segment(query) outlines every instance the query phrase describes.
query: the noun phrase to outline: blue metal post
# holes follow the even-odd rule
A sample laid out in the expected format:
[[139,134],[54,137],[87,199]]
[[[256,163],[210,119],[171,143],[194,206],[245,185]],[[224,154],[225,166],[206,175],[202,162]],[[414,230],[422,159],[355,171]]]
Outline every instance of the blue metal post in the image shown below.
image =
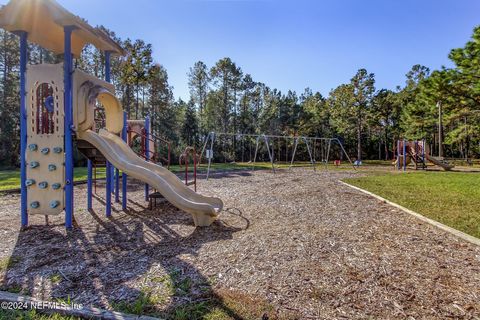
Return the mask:
[[[106,161],[106,200],[105,198],[106,206],[106,215],[107,217],[111,216],[111,199],[113,179],[114,178],[113,171],[113,167],[110,162]],[[108,52],[105,52],[105,80],[110,83],[110,52],[106,51]]]
[[397,160],[397,170],[400,170],[400,140],[397,140],[397,146],[396,150],[397,156],[396,154]]
[[92,207],[92,172],[93,168],[92,161],[89,159],[87,159],[87,208],[89,211]]
[[[122,172],[122,209],[126,211],[127,205],[127,174],[124,172]],[[127,141],[127,114],[128,113],[124,112],[123,121],[122,138],[126,143]]]
[[[111,80],[111,53],[110,51],[106,51],[105,54],[105,81],[109,82],[110,84]],[[111,176],[112,180],[111,185],[111,189],[112,193],[115,193],[114,185],[115,181],[115,174],[114,176],[115,169],[112,164],[111,169]],[[116,170],[117,172],[117,176],[118,174],[118,170]]]
[[[112,181],[111,186],[112,186],[111,190],[115,195],[115,202],[119,203],[119,170],[111,166],[112,173],[111,174]],[[106,50],[105,55],[105,81],[110,82],[111,82],[111,52]],[[112,187],[115,186],[114,188]]]
[[114,192],[115,196],[115,202],[118,203],[120,202],[119,193],[119,187],[120,189],[119,182],[119,171],[116,167],[115,170],[115,178],[114,176],[115,184]]
[[27,197],[27,188],[25,183],[26,179],[26,157],[27,133],[27,125],[26,120],[27,116],[26,111],[26,77],[27,55],[27,40],[28,34],[24,31],[19,31],[18,34],[20,38],[20,136],[20,144],[21,178],[21,226],[25,228],[28,224]]
[[406,157],[407,159],[406,154],[406,141],[407,140],[403,139],[403,171],[406,171]]
[[109,217],[111,216],[111,200],[112,180],[112,166],[110,162],[106,161],[106,200],[105,198],[106,206],[106,216]]
[[105,81],[110,82],[111,82],[111,52],[107,51],[105,53]]
[[75,26],[65,26],[64,31],[64,100],[65,122],[64,126],[65,154],[65,226],[68,230],[72,228],[74,202],[73,185],[73,140],[72,142],[73,114],[72,77],[72,69],[73,61],[71,47],[71,36]]
[[87,181],[87,207],[89,210],[92,209],[92,172],[93,168],[91,160],[88,160],[87,163],[87,167],[88,173],[87,171],[88,176]]
[[87,162],[87,209],[90,210],[92,209],[92,168],[93,170],[92,162],[93,161],[89,160]]
[[[149,161],[150,157],[149,143],[150,131],[150,118],[148,115],[145,120],[145,151],[146,161]],[[149,185],[147,184],[145,184],[145,200],[148,201],[149,199]]]

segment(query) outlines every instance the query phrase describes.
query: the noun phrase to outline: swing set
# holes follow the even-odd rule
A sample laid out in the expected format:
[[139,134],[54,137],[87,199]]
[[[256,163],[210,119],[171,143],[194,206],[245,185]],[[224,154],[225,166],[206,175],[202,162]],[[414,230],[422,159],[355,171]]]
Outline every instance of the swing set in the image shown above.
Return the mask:
[[[278,161],[281,157],[281,147],[280,142],[285,139],[285,163],[289,165],[290,170],[293,166],[296,158],[299,145],[303,143],[306,147],[310,164],[315,172],[316,166],[317,150],[319,150],[320,162],[324,164],[326,169],[328,169],[328,164],[331,153],[332,142],[340,147],[340,154],[346,155],[345,156],[355,171],[355,166],[338,138],[309,137],[303,136],[287,136],[259,134],[242,134],[211,132],[206,135],[200,157],[200,163],[205,154],[207,162],[207,173],[206,177],[208,181],[212,162],[214,158],[214,144],[224,136],[224,147],[225,145],[225,140],[229,138],[233,140],[233,145],[235,149],[235,141],[240,140],[242,147],[242,157],[243,159],[244,143],[247,139],[254,143],[255,147],[252,160],[252,142],[250,145],[250,159],[248,163],[253,163],[252,170],[255,170],[255,164],[258,158],[259,152],[263,146],[266,147],[269,162],[271,163],[272,172],[276,173],[275,161],[275,149],[274,151],[275,140],[278,140]],[[289,141],[293,150],[290,158],[288,151]],[[235,162],[236,154],[236,150],[233,151],[233,163]],[[339,163],[339,160],[335,160],[335,163]]]

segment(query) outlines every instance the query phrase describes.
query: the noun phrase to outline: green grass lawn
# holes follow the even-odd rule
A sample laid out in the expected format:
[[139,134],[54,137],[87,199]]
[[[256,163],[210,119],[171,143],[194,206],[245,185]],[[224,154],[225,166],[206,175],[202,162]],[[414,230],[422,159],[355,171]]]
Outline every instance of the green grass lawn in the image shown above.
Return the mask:
[[399,204],[432,219],[476,237],[480,239],[480,173],[454,172],[424,172],[384,173],[371,173],[367,176],[363,177],[345,179],[346,182],[374,193],[389,200]]
[[[211,168],[211,172],[217,171],[246,170],[270,170],[272,165],[268,162],[245,163],[237,162],[235,163],[212,163]],[[20,171],[18,170],[0,170],[0,191],[20,188]],[[74,177],[75,181],[83,181],[87,179],[87,167],[77,167],[74,171]],[[330,162],[328,169],[343,170],[350,170],[351,168],[348,162],[344,162],[341,166],[337,167],[333,166]],[[175,173],[184,173],[185,167],[177,165],[171,165],[170,170]],[[101,167],[97,169],[97,178],[105,178],[105,167]],[[203,163],[197,167],[198,173],[206,173],[207,169],[207,164]],[[295,162],[293,166],[296,167],[307,167],[312,166],[306,162]],[[276,163],[275,168],[287,168],[291,165],[288,163]],[[322,163],[317,163],[316,166],[318,170],[322,170],[326,168]],[[193,172],[193,167],[190,163],[188,171]]]
[[[20,170],[2,170],[0,173],[0,191],[20,188]],[[87,180],[87,167],[79,167],[74,169],[74,180],[78,181]],[[105,177],[105,168],[97,168],[97,178],[101,178]]]
[[[242,163],[215,163],[211,165],[211,171],[240,170],[252,169],[252,168],[260,170],[263,169],[271,169],[271,163],[259,162],[254,164]],[[20,171],[18,170],[0,170],[0,191],[20,188]],[[87,167],[77,167],[74,171],[74,181],[83,181],[87,179]],[[169,167],[172,172],[179,173],[184,172],[185,168],[178,165],[173,165]],[[105,168],[100,166],[97,170],[97,178],[105,178]],[[207,164],[203,164],[198,167],[198,173],[206,172],[207,168]],[[276,167],[287,167],[287,165],[276,165]],[[193,167],[189,165],[189,171],[193,172]]]

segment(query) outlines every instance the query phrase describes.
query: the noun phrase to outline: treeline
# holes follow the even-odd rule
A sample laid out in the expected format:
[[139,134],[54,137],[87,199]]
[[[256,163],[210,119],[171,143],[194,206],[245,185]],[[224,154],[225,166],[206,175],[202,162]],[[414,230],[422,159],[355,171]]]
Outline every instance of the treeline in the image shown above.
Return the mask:
[[[104,29],[125,48],[127,55],[112,58],[112,81],[116,87],[118,96],[131,119],[141,119],[150,114],[154,134],[172,141],[176,157],[185,145],[195,145],[200,148],[207,132],[245,133],[296,136],[335,137],[342,141],[348,153],[358,159],[392,159],[395,141],[400,138],[425,139],[434,153],[438,155],[439,127],[439,109],[442,113],[442,128],[440,132],[445,148],[443,154],[449,157],[475,157],[479,154],[480,50],[480,28],[476,27],[470,41],[462,48],[452,50],[449,56],[455,66],[431,72],[426,66],[414,65],[406,75],[404,84],[394,89],[384,89],[375,87],[375,74],[359,68],[348,83],[340,84],[325,96],[308,88],[300,93],[293,91],[282,92],[256,81],[230,58],[222,58],[211,67],[198,60],[187,73],[191,96],[187,101],[174,99],[166,69],[153,60],[152,46],[142,40],[122,40],[109,30]],[[18,38],[1,30],[0,35],[0,117],[0,152],[2,165],[18,165],[19,133]],[[219,160],[249,160],[245,154],[251,154],[251,140],[247,146],[243,139],[234,135],[231,139],[221,138],[217,142]],[[100,78],[104,77],[105,55],[88,45],[75,63],[77,67]],[[31,44],[29,52],[30,63],[61,62],[62,58]],[[277,143],[278,150],[283,150],[286,159],[291,151],[291,143],[280,139]],[[275,160],[283,160],[279,154]]]

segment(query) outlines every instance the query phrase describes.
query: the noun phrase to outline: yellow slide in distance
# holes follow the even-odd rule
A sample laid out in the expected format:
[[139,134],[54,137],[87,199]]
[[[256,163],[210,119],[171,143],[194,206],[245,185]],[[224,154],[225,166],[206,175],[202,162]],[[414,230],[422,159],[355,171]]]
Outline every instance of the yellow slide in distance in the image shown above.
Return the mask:
[[99,134],[91,130],[78,132],[78,138],[88,142],[97,148],[114,167],[121,170],[127,174],[150,185],[157,190],[171,203],[176,207],[191,214],[194,220],[195,226],[209,226],[217,218],[218,214],[223,208],[223,203],[221,199],[213,197],[206,197],[196,193],[187,186],[174,174],[162,167],[146,161],[139,157],[120,137],[105,130],[100,130]]
[[444,169],[445,171],[449,171],[454,168],[454,166],[443,162],[437,159],[426,154],[425,157],[427,160],[440,167]]

